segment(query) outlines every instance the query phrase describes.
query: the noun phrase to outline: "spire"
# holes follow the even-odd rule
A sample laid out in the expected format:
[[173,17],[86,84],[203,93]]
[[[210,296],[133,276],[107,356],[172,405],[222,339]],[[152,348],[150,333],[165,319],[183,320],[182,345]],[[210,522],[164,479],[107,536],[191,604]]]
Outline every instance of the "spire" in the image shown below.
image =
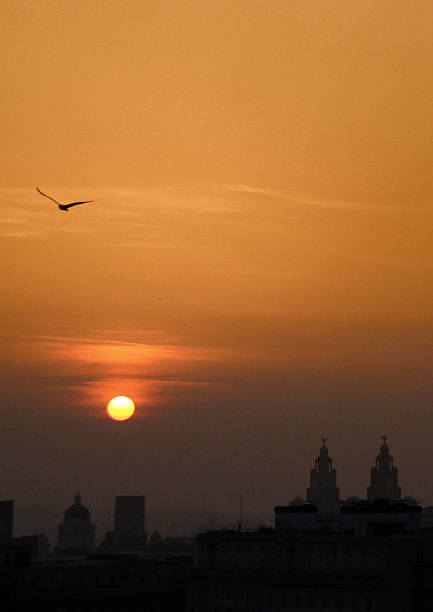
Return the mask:
[[77,491],[77,492],[74,499],[75,499],[75,504],[77,505],[81,505],[81,497],[79,491]]
[[389,447],[386,441],[388,437],[389,436],[381,436],[383,441],[383,442],[380,448],[380,454],[383,455],[388,455],[389,453]]
[[336,471],[333,467],[333,463],[328,454],[328,449],[326,445],[328,438],[322,438],[322,446],[320,447],[319,456],[316,458],[314,467],[311,471],[310,476],[310,486],[307,490],[307,500],[312,503],[328,508],[337,506],[339,502],[339,489],[336,485]]
[[393,456],[389,452],[389,447],[386,441],[388,436],[381,436],[383,441],[382,445],[380,446],[379,453],[376,458],[375,466],[371,468],[371,483],[367,490],[367,496],[368,500],[381,499],[397,499],[401,498],[401,489],[398,485],[398,471],[394,464]]

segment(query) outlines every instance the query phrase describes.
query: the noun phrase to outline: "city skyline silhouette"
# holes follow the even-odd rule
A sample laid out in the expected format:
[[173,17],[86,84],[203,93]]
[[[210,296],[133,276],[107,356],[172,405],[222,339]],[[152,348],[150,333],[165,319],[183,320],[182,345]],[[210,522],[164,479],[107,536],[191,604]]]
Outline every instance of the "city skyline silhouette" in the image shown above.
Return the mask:
[[[311,503],[330,508],[334,512],[338,506],[352,500],[361,500],[388,499],[393,500],[404,499],[407,503],[428,506],[423,499],[416,499],[406,491],[399,488],[398,471],[386,441],[389,436],[381,436],[382,442],[376,459],[372,458],[369,481],[364,491],[349,489],[342,494],[338,486],[341,473],[344,467],[333,466],[333,459],[328,457],[328,438],[322,438],[322,445],[319,453],[307,478],[308,469],[305,469],[305,489],[294,491],[283,499],[275,500],[263,500],[263,505],[268,504],[267,513],[260,513],[241,492],[242,506],[242,520],[236,513],[236,499],[231,512],[225,514],[221,507],[186,508],[167,505],[166,507],[152,507],[152,500],[147,502],[147,525],[150,532],[157,531],[168,536],[191,537],[203,530],[214,521],[222,528],[232,528],[239,524],[254,526],[273,523],[272,514],[274,505]],[[57,526],[64,509],[60,504],[48,506],[41,504],[42,500],[34,500],[34,506],[28,506],[21,499],[19,505],[15,504],[14,534],[20,536],[35,532],[49,535],[49,541],[53,546],[57,538]],[[113,522],[112,507],[103,507],[98,499],[93,495],[94,507],[90,506],[90,512],[96,523],[96,542],[98,543]],[[82,489],[75,493],[75,503],[81,505]],[[92,500],[92,492],[88,491],[85,506],[89,505],[87,497]],[[114,495],[118,496],[115,491],[111,491],[111,506]]]
[[[394,517],[396,534],[411,534],[406,570],[426,582],[417,569],[429,565],[422,511],[407,510],[414,499],[423,508],[433,506],[432,462],[433,261],[431,243],[433,215],[431,79],[432,2],[284,0],[181,0],[107,0],[102,2],[7,2],[2,11],[2,95],[0,167],[0,348],[0,501],[14,500],[14,531],[18,539],[0,558],[33,563],[39,529],[54,543],[65,513],[79,490],[97,528],[93,536],[112,552],[120,541],[112,527],[115,497],[146,496],[146,520],[160,554],[183,544],[162,539],[189,536],[197,527],[238,525],[241,497],[243,519],[253,526],[275,524],[275,507],[281,507],[280,525],[308,524],[313,530],[341,528],[342,539],[351,520],[354,533],[381,531],[369,516]],[[179,589],[189,612],[202,605],[219,608],[206,559],[194,560],[207,576],[202,587],[174,582],[194,562],[170,569],[159,558],[146,574],[141,557],[136,562],[140,579],[162,585],[166,571],[173,583],[163,591],[171,607],[170,589]],[[205,554],[263,545],[268,552],[284,537],[276,531],[256,535],[256,543],[230,536],[202,537]],[[368,501],[343,510],[333,522],[311,508],[318,489],[326,490],[327,506],[349,497]],[[264,582],[260,597],[296,605],[309,605],[307,594],[278,592]],[[387,606],[379,582],[393,578],[375,565],[377,599],[358,592],[362,606]],[[386,499],[409,498],[405,503],[371,507],[380,490]],[[387,552],[393,560],[391,528],[386,524]],[[318,561],[311,532],[305,546]],[[300,496],[307,506],[291,509],[290,502]],[[334,579],[333,605],[343,601]],[[252,558],[242,557],[243,571],[251,571]],[[100,575],[110,589],[111,569]],[[346,560],[343,543],[334,558]],[[64,525],[66,551],[71,523]],[[92,524],[79,532],[93,537]]]

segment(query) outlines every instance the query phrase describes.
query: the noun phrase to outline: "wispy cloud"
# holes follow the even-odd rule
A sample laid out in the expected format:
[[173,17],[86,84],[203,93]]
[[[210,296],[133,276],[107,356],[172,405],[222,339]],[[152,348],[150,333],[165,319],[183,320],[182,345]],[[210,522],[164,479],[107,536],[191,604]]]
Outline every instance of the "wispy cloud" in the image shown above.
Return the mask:
[[332,200],[302,193],[298,191],[270,189],[244,184],[222,184],[221,188],[228,192],[247,194],[264,198],[278,200],[282,200],[295,205],[355,211],[370,211],[393,213],[402,213],[425,212],[432,209],[424,208],[393,206],[387,206],[376,203],[363,202],[344,200]]
[[[56,395],[62,397],[62,403],[68,405],[83,405],[94,407],[97,413],[113,395],[129,395],[144,406],[160,406],[172,400],[178,390],[190,387],[220,386],[223,382],[213,375],[216,364],[223,364],[234,358],[232,351],[218,347],[186,345],[178,339],[165,337],[157,332],[140,333],[129,330],[120,331],[102,330],[78,337],[61,335],[29,335],[3,342],[3,347],[8,348],[9,362],[17,350],[22,364],[25,360],[29,372],[36,368],[36,375],[44,377],[44,385]],[[120,341],[112,337],[124,335]],[[127,340],[128,335],[136,339]]]

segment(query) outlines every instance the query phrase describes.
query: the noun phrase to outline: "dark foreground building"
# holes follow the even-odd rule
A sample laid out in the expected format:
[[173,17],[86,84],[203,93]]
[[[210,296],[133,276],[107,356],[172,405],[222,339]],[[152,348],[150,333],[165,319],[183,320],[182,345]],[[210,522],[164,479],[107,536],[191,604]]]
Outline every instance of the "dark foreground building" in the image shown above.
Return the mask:
[[198,537],[198,550],[197,565],[191,575],[188,587],[186,611],[191,612],[262,612],[322,610],[332,611],[341,610],[409,612],[425,612],[433,610],[433,532],[408,532],[392,533],[388,531],[357,535],[350,533],[290,532],[270,529],[251,533],[231,531],[209,532]]
[[376,464],[371,471],[371,485],[368,489],[368,499],[362,500],[353,497],[344,502],[340,500],[335,471],[324,439],[319,455],[311,472],[310,486],[307,490],[307,504],[298,496],[289,506],[275,506],[275,527],[252,532],[232,531],[212,531],[199,535],[196,565],[191,573],[187,589],[187,612],[295,612],[318,611],[433,612],[433,512],[424,511],[411,497],[401,501],[401,490],[398,484],[398,474],[384,436]]
[[[150,553],[137,550],[145,545],[144,517],[144,496],[117,498],[115,530],[105,542],[107,550],[85,556],[48,558],[48,544],[43,536],[12,538],[13,505],[5,504],[1,516],[4,536],[0,541],[0,610],[23,612],[183,612],[295,612],[318,611],[433,612],[433,507],[422,509],[412,497],[402,500],[395,467],[385,436],[371,476],[368,499],[362,500],[352,496],[342,503],[336,481],[336,474],[324,440],[312,472],[307,504],[299,496],[288,505],[275,507],[275,526],[250,532],[238,530],[209,531],[198,536],[195,563],[189,552],[191,543],[187,538],[163,538],[155,532],[149,540]],[[88,511],[77,497],[74,505],[67,510],[59,539],[63,553],[87,550],[93,542],[94,527]],[[125,552],[134,547],[137,552]]]
[[22,549],[19,556],[10,551],[0,551],[0,597],[0,610],[7,612],[103,612],[183,612],[185,608],[185,595],[186,573],[191,567],[193,558],[141,558],[136,555],[91,555],[86,558],[66,561],[54,560],[41,563],[31,561],[30,555],[24,556]]

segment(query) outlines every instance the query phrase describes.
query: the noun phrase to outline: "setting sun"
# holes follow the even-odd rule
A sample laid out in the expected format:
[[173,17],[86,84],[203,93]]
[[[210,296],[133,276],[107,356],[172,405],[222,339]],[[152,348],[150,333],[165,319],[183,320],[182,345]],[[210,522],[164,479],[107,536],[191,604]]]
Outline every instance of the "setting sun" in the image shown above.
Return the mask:
[[107,412],[111,419],[118,421],[123,421],[128,419],[134,414],[135,410],[135,406],[133,401],[128,397],[122,396],[118,396],[113,398],[108,402],[107,407]]

